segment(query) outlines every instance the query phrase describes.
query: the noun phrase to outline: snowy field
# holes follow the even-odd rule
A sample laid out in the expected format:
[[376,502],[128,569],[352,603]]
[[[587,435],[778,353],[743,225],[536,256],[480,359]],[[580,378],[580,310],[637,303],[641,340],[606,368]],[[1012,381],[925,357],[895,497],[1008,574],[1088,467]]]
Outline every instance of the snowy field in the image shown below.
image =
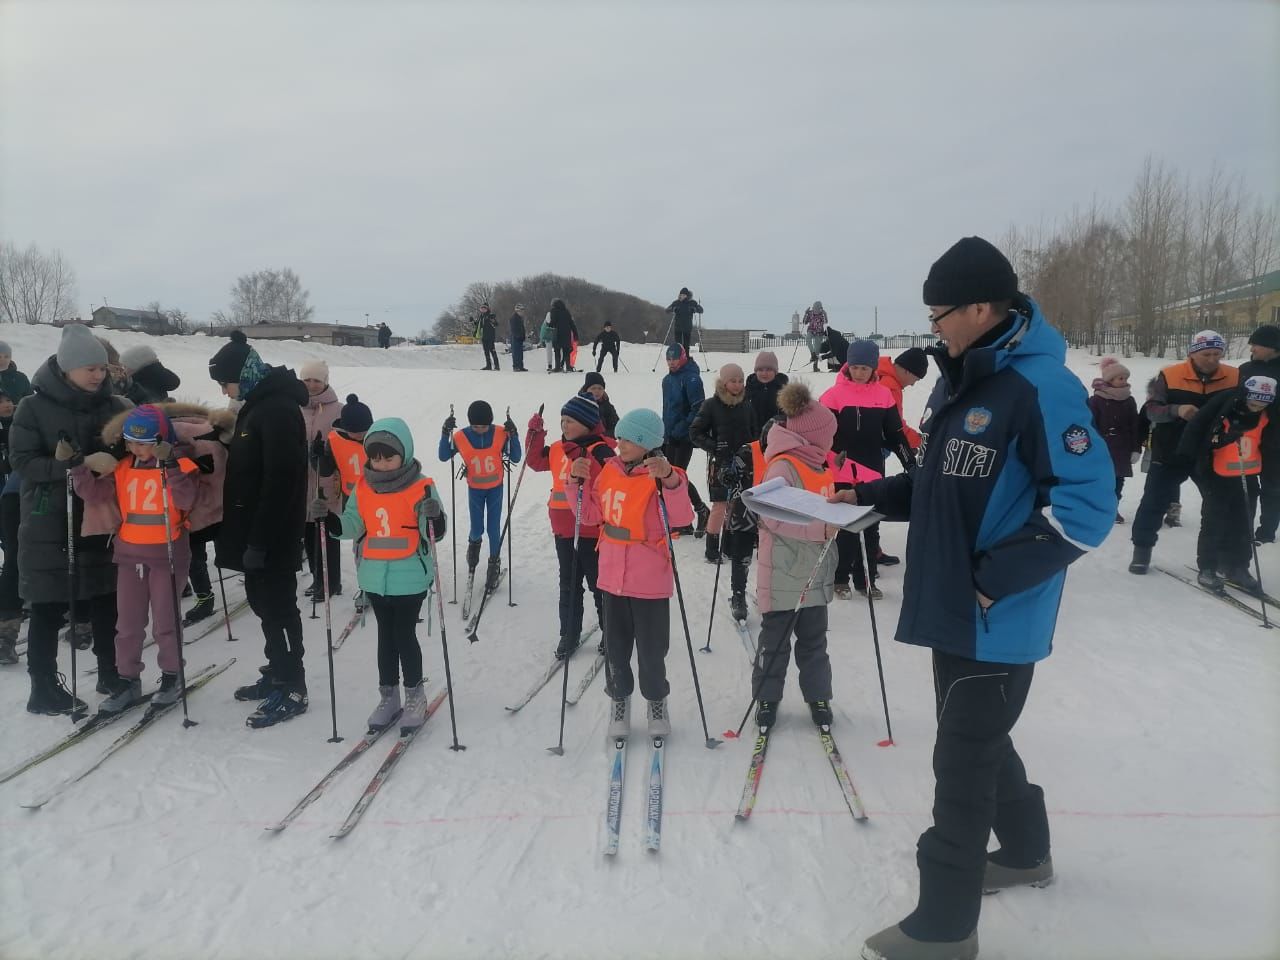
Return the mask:
[[[515,510],[515,608],[493,602],[474,646],[465,641],[457,607],[446,607],[462,753],[450,752],[447,711],[438,712],[352,836],[329,840],[387,748],[381,743],[282,835],[264,833],[351,745],[377,697],[372,622],[336,654],[339,729],[348,743],[331,746],[323,619],[306,620],[311,712],[264,732],[249,731],[231,689],[255,677],[262,644],[251,616],[234,621],[237,644],[216,633],[187,648],[190,671],[237,656],[238,664],[191,698],[192,730],[173,715],[39,813],[18,805],[76,768],[114,736],[105,733],[0,787],[0,957],[15,958],[713,958],[853,958],[863,939],[915,906],[914,840],[930,821],[933,706],[928,651],[892,642],[902,568],[884,570],[878,615],[896,747],[878,748],[884,729],[866,601],[836,601],[830,644],[835,672],[836,735],[871,817],[852,821],[793,682],[788,688],[752,820],[734,822],[750,741],[704,748],[684,641],[676,621],[669,664],[674,735],[669,739],[662,853],[643,851],[645,738],[633,741],[618,858],[601,856],[606,782],[606,704],[600,680],[568,715],[565,756],[545,752],[557,740],[559,685],[551,685],[515,717],[504,711],[548,660],[556,640],[555,559],[546,516],[547,475],[528,473]],[[1050,889],[1005,892],[985,901],[979,935],[986,960],[1262,958],[1280,956],[1280,633],[1165,575],[1130,576],[1127,528],[1118,528],[1101,550],[1071,568],[1053,656],[1041,666],[1015,737],[1032,777],[1047,790],[1058,880]],[[377,416],[400,415],[412,425],[424,465],[448,491],[447,472],[433,457],[447,407],[484,397],[522,426],[542,401],[551,421],[582,376],[545,376],[541,352],[529,355],[529,375],[481,373],[480,348],[400,348],[384,351],[258,343],[265,361],[293,366],[311,355],[327,358],[338,395],[356,392]],[[713,736],[738,723],[749,698],[749,661],[719,600],[710,653],[696,656]],[[0,671],[0,768],[67,733],[68,721],[25,714],[26,676],[21,665]],[[205,363],[222,341],[191,337],[153,340],[161,359],[184,378],[179,398],[218,401]],[[605,375],[616,407],[660,406],[655,346],[623,348],[631,374]],[[706,640],[713,574],[697,540],[676,546],[696,647]],[[1193,561],[1198,503],[1187,484],[1184,528],[1163,533],[1155,561],[1174,568]],[[8,326],[0,332],[29,376],[56,345],[56,330]],[[421,632],[432,687],[444,684],[438,623],[429,638]],[[1263,547],[1264,580],[1280,593],[1280,546]],[[928,392],[926,383],[907,391],[908,416],[916,423]],[[334,621],[347,621],[355,577],[349,569]],[[901,554],[905,528],[885,524],[884,550]],[[1098,359],[1074,353],[1070,361],[1087,384]],[[752,359],[715,354],[702,364],[708,389],[720,362]],[[1137,391],[1160,362],[1131,360]],[[1121,512],[1132,518],[1142,478],[1126,489]],[[574,683],[590,659],[583,653],[570,666]],[[449,560],[443,560],[446,598],[453,596]],[[116,334],[120,349],[146,338]],[[691,472],[702,483],[702,454]]]

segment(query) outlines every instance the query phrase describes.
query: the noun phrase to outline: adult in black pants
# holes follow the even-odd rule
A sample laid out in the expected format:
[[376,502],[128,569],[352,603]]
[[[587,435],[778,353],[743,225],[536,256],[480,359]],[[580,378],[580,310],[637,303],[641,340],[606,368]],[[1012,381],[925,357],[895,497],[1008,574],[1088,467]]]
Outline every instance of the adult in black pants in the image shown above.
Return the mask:
[[[860,485],[831,498],[870,506],[890,520],[909,520],[906,570],[896,640],[931,648],[938,727],[933,758],[935,789],[932,824],[918,842],[919,896],[917,906],[900,922],[867,939],[860,955],[871,960],[969,960],[978,955],[977,927],[983,891],[1019,885],[1043,886],[1054,876],[1043,790],[1031,783],[1009,736],[1026,701],[1036,662],[1050,654],[1068,565],[1104,540],[1115,524],[1114,472],[1108,450],[1093,426],[1080,382],[1065,364],[1066,344],[1031,300],[1020,293],[1009,261],[985,239],[961,239],[933,265],[923,288],[933,330],[944,342],[935,354],[940,374],[920,430],[928,438],[916,470]],[[987,845],[994,829],[1001,848],[988,856]]]
[[[1280,464],[1268,455],[1269,451],[1264,448],[1262,475],[1249,477],[1250,503],[1250,515],[1254,514],[1258,500],[1261,499],[1261,512],[1254,538],[1256,542],[1263,544],[1274,543],[1280,523]],[[1280,326],[1266,324],[1257,328],[1249,338],[1250,360],[1240,366],[1239,382],[1243,383],[1253,376],[1265,376],[1280,381]]]
[[553,372],[573,372],[572,361],[573,342],[578,338],[578,332],[572,316],[567,306],[562,299],[556,298],[551,301],[549,316],[549,323],[554,332],[555,367]]
[[617,373],[620,353],[620,337],[613,329],[612,322],[606,322],[601,331],[593,341],[592,348],[593,355],[598,355],[596,373],[601,370],[607,356],[611,356],[613,371]]
[[[90,453],[102,450],[101,428],[117,413],[130,407],[129,401],[112,393],[105,347],[85,326],[76,324],[65,326],[57,352],[43,363],[31,380],[35,393],[19,404],[10,429],[10,463],[21,476],[21,516],[18,543],[18,593],[30,606],[28,661],[31,689],[27,710],[41,714],[66,713],[85,708],[83,703],[75,704],[59,678],[57,664],[58,633],[67,618],[72,586],[68,579],[66,485],[68,471]],[[111,519],[93,510],[87,515],[82,500],[72,499],[77,619],[91,623],[101,689],[107,693],[115,680],[115,603],[116,571],[110,549]]]
[[488,303],[484,303],[481,310],[477,330],[480,337],[485,358],[484,370],[499,370],[500,366],[495,344],[497,329],[497,319],[489,307]]
[[680,344],[688,354],[691,350],[691,346],[694,320],[694,315],[704,313],[703,308],[693,297],[690,290],[686,287],[682,287],[676,300],[669,305],[666,311],[672,315],[671,329],[671,342]]
[[259,707],[246,721],[253,728],[269,726],[304,712],[308,707],[301,616],[296,599],[296,573],[302,561],[301,541],[305,530],[308,456],[302,408],[308,401],[308,390],[290,369],[265,365],[238,329],[209,362],[210,374],[229,398],[243,400],[228,449],[223,500],[223,518],[215,544],[215,562],[220,568],[244,571],[246,598],[262,625],[267,663],[256,682],[235,690],[236,700],[259,701]]
[[[669,372],[662,380],[664,436],[663,455],[672,465],[687,471],[694,449],[690,431],[705,398],[700,367],[680,344],[672,344],[667,348],[666,357]],[[698,522],[696,531],[685,528],[678,532],[693,533],[700,539],[705,532],[710,512],[703,502],[694,484],[690,481],[688,485],[690,499],[694,507]]]
[[523,304],[517,304],[508,322],[509,328],[509,338],[512,361],[512,369],[516,372],[527,372],[523,359],[526,336],[523,313],[525,308]]

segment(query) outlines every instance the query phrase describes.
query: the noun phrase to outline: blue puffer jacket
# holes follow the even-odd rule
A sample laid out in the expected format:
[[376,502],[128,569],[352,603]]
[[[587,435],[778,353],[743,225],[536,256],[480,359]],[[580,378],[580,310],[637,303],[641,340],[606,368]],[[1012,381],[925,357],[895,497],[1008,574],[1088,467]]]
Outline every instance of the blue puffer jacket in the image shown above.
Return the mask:
[[[1065,342],[1028,299],[1012,323],[1006,323],[987,345],[976,345],[958,360],[939,358],[941,374],[923,417],[917,470],[857,487],[859,502],[870,504],[891,519],[910,519],[902,603],[896,639],[977,660],[1001,663],[1031,663],[1049,656],[1068,565],[1088,550],[1099,546],[1113,527],[1116,505],[1113,470],[1107,448],[1093,427],[1084,387],[1065,365]],[[978,591],[996,602],[984,613],[975,599]]]
[[690,356],[678,370],[665,376],[662,382],[664,434],[667,440],[689,440],[691,426],[705,398],[700,368]]

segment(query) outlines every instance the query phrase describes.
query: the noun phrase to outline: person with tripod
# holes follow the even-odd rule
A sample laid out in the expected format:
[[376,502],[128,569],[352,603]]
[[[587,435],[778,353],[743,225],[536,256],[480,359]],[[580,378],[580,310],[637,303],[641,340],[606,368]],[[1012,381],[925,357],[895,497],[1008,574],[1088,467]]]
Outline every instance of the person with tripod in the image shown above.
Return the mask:
[[[1013,267],[1000,251],[980,237],[966,237],[935,261],[922,288],[931,329],[943,342],[933,351],[940,373],[920,427],[923,436],[917,469],[836,492],[830,499],[870,506],[889,520],[909,520],[903,599],[895,639],[931,649],[937,722],[933,769],[936,781],[932,824],[918,841],[919,895],[917,906],[902,921],[868,938],[860,953],[864,960],[970,960],[978,954],[977,926],[983,892],[1016,886],[1044,886],[1054,877],[1044,791],[1031,782],[1010,736],[1027,700],[1036,663],[1050,654],[1068,566],[1102,542],[1113,528],[1116,503],[1111,458],[1089,415],[1084,388],[1066,364],[1066,342],[1019,287]],[[987,845],[993,828],[1001,847],[988,856]]]

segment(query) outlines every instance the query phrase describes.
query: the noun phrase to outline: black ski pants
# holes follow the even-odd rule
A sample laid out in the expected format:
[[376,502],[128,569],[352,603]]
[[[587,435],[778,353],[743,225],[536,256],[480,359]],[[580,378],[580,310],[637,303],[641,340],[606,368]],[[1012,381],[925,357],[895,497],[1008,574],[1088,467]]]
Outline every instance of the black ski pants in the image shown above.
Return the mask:
[[401,673],[405,688],[415,687],[423,681],[423,661],[421,648],[416,635],[416,628],[422,605],[428,594],[424,593],[395,596],[368,594],[368,598],[374,612],[377,623],[377,659],[380,686],[394,686],[400,683]]
[[191,553],[191,561],[188,576],[188,580],[193,592],[197,598],[212,595],[212,584],[208,566],[207,544],[216,538],[218,524],[191,533],[189,538]]
[[250,608],[260,621],[265,643],[264,650],[271,676],[279,684],[296,685],[305,690],[304,650],[301,617],[296,598],[297,582],[296,573],[291,570],[264,569],[245,572],[245,592]]
[[618,371],[619,357],[619,352],[616,350],[602,350],[599,352],[596,370],[598,373],[602,368],[606,358],[612,356],[612,368],[615,373]]
[[1191,474],[1190,468],[1174,467],[1161,463],[1151,462],[1140,503],[1132,524],[1131,541],[1135,546],[1154,547],[1158,540],[1158,536],[1170,503],[1179,502],[1179,489],[1188,478],[1198,483],[1197,478]]
[[1009,735],[1024,707],[1035,665],[976,661],[934,650],[933,657],[935,696],[938,725],[933,756],[935,791],[932,826],[919,838],[917,852],[920,886],[918,907],[899,925],[909,936],[928,941],[962,940],[977,928],[989,837],[993,829],[1001,847],[992,856],[1005,866],[1025,869],[1043,861],[1050,852],[1049,829],[1042,788],[1028,782],[1023,764]]
[[1223,477],[1213,473],[1201,475],[1198,482],[1203,496],[1200,533],[1197,544],[1197,568],[1232,574],[1248,570],[1252,556],[1252,539],[1253,531],[1245,485],[1239,477]]
[[[326,545],[329,577],[328,587],[330,595],[340,591],[342,582],[341,561],[341,542],[334,534],[341,531],[340,520],[335,514],[330,513],[326,521]],[[320,523],[308,521],[306,525],[305,534],[305,546],[308,568],[314,583],[320,584],[322,572],[320,549]]]
[[603,610],[601,594],[597,589],[598,558],[596,538],[586,538],[579,536],[576,566],[572,538],[554,537],[559,569],[559,611],[560,639],[578,638],[582,634],[584,614],[584,594],[583,583],[592,592],[599,622],[603,623]]
[[641,695],[648,701],[663,700],[669,692],[665,661],[669,648],[670,622],[670,598],[644,599],[615,595],[604,591],[603,604],[607,670],[606,693],[614,699],[630,697],[636,686],[631,664],[632,651],[636,654]]
[[23,605],[18,592],[19,577],[18,564],[18,532],[20,520],[20,494],[16,493],[0,496],[0,535],[3,539],[3,567],[0,571],[0,619],[21,617]]
[[1250,501],[1250,518],[1257,512],[1257,503],[1261,501],[1261,510],[1258,522],[1258,530],[1265,539],[1274,539],[1280,526],[1280,465],[1272,465],[1269,473],[1264,460],[1263,474],[1249,477]]
[[[67,603],[32,603],[28,629],[28,673],[33,676],[54,677],[57,673],[58,642],[59,632],[67,622],[69,610]],[[86,619],[92,624],[93,650],[100,672],[114,672],[116,665],[115,640],[117,612],[115,591],[91,598],[77,600],[76,609],[77,619]]]
[[482,344],[485,360],[485,369],[491,369],[495,370],[500,369],[498,356],[495,345],[494,339],[483,339]]
[[692,328],[686,329],[682,329],[679,327],[674,327],[672,333],[672,342],[681,344],[684,348],[687,355],[691,349]]

